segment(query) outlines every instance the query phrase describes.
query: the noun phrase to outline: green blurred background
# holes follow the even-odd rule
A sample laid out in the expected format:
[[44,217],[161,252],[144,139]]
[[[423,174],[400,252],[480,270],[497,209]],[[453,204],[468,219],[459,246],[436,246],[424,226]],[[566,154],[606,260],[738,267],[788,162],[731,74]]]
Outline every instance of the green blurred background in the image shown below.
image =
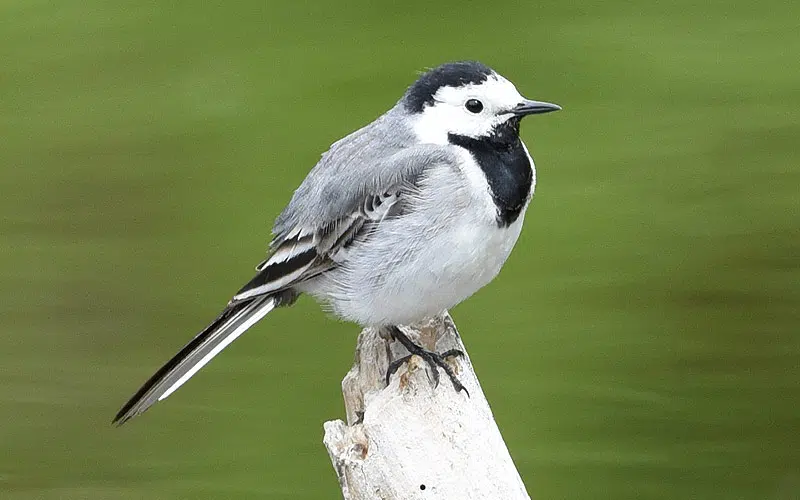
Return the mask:
[[259,324],[174,396],[119,430],[109,426],[115,411],[148,376],[215,315],[264,255],[272,220],[329,143],[375,118],[394,103],[419,70],[453,59],[480,59],[512,79],[526,96],[561,103],[564,112],[526,120],[522,134],[538,163],[539,185],[520,242],[499,279],[453,311],[515,461],[532,495],[539,499],[800,499],[800,4],[794,2],[604,2],[490,3],[454,1],[297,3],[7,0],[0,2],[0,312],[0,499],[338,499],[338,485],[321,442],[323,421],[343,416],[339,382],[350,366],[358,327],[329,319],[309,298]]

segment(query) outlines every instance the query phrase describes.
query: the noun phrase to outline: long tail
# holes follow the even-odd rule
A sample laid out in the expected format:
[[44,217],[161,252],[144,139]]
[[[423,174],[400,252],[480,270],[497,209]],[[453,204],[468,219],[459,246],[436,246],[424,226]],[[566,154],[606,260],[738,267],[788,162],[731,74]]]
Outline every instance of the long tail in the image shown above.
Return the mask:
[[168,397],[214,357],[238,337],[277,306],[277,299],[270,294],[231,304],[221,313],[219,317],[201,332],[153,375],[122,408],[113,420],[114,424],[121,425],[130,419],[142,413],[155,403]]

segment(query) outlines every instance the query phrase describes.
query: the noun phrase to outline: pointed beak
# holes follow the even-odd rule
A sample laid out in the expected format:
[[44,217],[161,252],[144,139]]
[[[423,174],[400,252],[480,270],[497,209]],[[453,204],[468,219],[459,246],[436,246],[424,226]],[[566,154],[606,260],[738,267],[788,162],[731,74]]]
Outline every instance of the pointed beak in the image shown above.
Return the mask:
[[547,113],[549,112],[558,111],[562,109],[559,105],[545,102],[530,100],[526,99],[513,108],[508,111],[510,113],[520,117],[535,114]]

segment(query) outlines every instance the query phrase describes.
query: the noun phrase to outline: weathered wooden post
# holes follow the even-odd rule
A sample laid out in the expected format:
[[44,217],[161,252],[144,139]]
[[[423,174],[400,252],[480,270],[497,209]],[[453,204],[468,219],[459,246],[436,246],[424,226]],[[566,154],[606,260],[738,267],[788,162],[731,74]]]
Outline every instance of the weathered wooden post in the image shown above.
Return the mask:
[[450,364],[470,394],[455,391],[443,372],[439,386],[434,388],[429,378],[427,364],[415,356],[393,375],[387,388],[383,382],[388,364],[408,354],[399,343],[384,339],[374,329],[365,329],[359,336],[355,363],[342,382],[348,424],[340,420],[326,422],[324,441],[337,474],[345,500],[406,500],[427,499],[450,500],[507,500],[530,499],[502,438],[452,319],[446,313],[440,317],[402,330],[413,340],[429,350],[440,352],[456,348],[463,351],[465,356],[451,359]]

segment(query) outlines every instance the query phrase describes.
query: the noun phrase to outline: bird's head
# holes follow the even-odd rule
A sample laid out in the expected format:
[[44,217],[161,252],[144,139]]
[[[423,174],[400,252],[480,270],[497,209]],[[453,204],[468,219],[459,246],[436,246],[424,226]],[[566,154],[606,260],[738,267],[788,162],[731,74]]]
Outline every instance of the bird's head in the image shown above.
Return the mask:
[[517,135],[520,119],[528,115],[561,110],[559,105],[525,99],[511,82],[490,68],[478,62],[467,61],[444,64],[426,72],[407,90],[400,103],[411,118],[415,132],[424,143],[448,144],[451,134],[475,139],[490,138],[499,133]]

